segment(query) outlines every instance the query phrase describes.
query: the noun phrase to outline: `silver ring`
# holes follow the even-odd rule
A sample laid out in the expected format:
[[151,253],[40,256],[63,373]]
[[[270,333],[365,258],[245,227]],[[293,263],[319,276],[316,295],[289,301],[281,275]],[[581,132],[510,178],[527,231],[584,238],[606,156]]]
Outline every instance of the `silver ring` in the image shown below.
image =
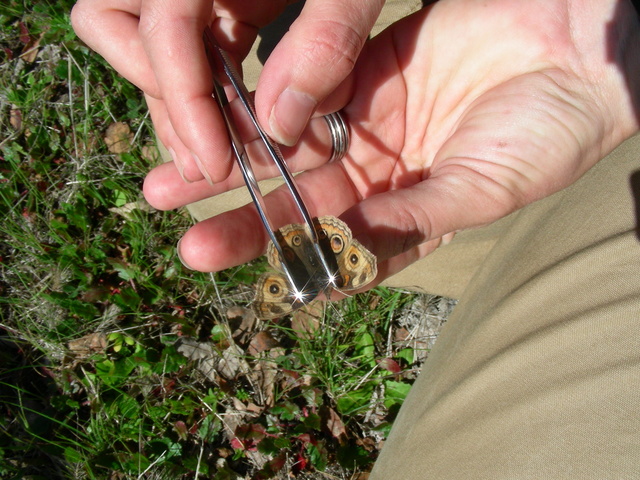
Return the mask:
[[339,111],[323,116],[328,125],[330,131],[332,143],[332,150],[329,162],[341,160],[346,154],[349,148],[350,142],[350,137],[349,130],[345,121]]

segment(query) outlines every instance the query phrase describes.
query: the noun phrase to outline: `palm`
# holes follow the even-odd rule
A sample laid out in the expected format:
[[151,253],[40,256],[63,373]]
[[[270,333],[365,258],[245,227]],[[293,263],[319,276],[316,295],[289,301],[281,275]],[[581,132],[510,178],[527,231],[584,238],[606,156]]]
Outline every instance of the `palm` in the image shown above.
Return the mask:
[[[494,40],[483,31],[483,41],[488,44],[503,41],[501,54],[479,50],[477,38],[463,35],[467,26],[460,25],[460,32],[433,32],[423,35],[423,30],[402,27],[386,36],[393,39],[379,38],[370,48],[359,65],[354,97],[346,109],[355,138],[345,166],[362,170],[362,166],[376,167],[363,170],[376,176],[366,180],[387,189],[402,188],[428,178],[450,174],[463,168],[475,179],[480,172],[505,189],[509,196],[522,196],[514,207],[546,193],[528,191],[533,183],[538,188],[541,180],[570,175],[568,183],[588,167],[576,164],[594,162],[600,152],[594,152],[590,159],[575,158],[591,146],[581,140],[592,138],[606,127],[595,104],[586,102],[589,86],[550,60],[541,58],[542,46],[531,45],[530,38],[513,38],[509,46],[505,47],[501,31]],[[444,53],[429,56],[434,44],[444,43],[447,37],[461,39]],[[355,183],[364,197],[377,192],[368,185]],[[569,162],[557,163],[558,149]],[[381,71],[381,65],[393,65],[388,71]],[[505,56],[504,48],[513,52]],[[418,16],[412,23],[421,23]]]

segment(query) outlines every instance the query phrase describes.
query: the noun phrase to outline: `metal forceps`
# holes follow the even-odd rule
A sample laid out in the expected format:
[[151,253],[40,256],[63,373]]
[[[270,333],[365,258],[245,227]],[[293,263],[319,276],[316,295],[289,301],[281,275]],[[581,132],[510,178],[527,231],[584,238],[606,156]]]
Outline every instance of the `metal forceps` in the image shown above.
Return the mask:
[[[245,182],[263,224],[279,256],[282,268],[294,291],[295,300],[305,302],[310,301],[322,290],[335,285],[337,270],[334,260],[330,266],[329,255],[325,255],[320,243],[319,228],[311,217],[297,188],[278,146],[264,131],[258,122],[253,100],[225,51],[220,46],[207,25],[203,36],[206,52],[213,75],[214,96],[226,125],[231,145]],[[264,199],[252,168],[249,157],[235,122],[228,97],[225,91],[225,85],[231,85],[256,130],[269,155],[277,167],[294,201],[296,207],[306,226],[307,234],[313,243],[313,249],[308,254],[307,263],[321,270],[322,279],[317,279],[318,271],[310,272],[299,267],[300,262],[294,262],[284,254],[283,249],[277,235],[277,230],[269,218]]]

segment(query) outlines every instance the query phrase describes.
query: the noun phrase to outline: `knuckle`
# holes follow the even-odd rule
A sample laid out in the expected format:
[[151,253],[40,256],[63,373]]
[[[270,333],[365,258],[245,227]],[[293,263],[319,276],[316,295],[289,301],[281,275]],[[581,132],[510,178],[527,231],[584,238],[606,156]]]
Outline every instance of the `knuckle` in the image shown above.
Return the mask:
[[155,14],[153,9],[152,11],[145,12],[145,15],[141,15],[138,26],[138,31],[141,37],[141,38],[150,39],[154,37],[156,33],[160,30],[160,25],[161,17]]
[[166,11],[168,6],[162,1],[156,2],[143,2],[143,9],[140,15],[138,27],[138,31],[141,37],[147,39],[151,39],[157,35],[163,28],[163,22],[167,17]]
[[357,31],[345,23],[333,20],[325,20],[316,25],[316,33],[309,42],[304,42],[303,57],[310,63],[322,67],[323,73],[327,73],[337,79],[344,77],[352,70],[365,40]]
[[401,241],[398,246],[399,253],[403,253],[408,251],[422,243],[427,239],[424,232],[424,226],[416,216],[414,212],[403,209],[400,216],[399,229],[402,235]]
[[412,249],[426,241],[429,237],[428,233],[431,228],[431,221],[423,209],[419,208],[411,201],[406,198],[403,192],[398,191],[393,202],[392,208],[393,212],[393,225],[395,233],[394,243],[390,246],[392,250],[389,254],[390,257],[404,253]]

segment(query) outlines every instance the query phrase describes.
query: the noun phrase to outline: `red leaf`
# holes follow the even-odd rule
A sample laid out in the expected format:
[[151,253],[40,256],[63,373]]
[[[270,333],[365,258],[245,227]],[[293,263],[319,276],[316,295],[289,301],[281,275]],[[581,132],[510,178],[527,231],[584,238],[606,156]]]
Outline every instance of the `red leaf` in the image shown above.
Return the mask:
[[394,374],[396,374],[400,373],[402,369],[401,368],[399,364],[394,360],[390,358],[384,358],[379,361],[379,366],[383,369],[388,371]]
[[276,472],[283,468],[286,462],[287,456],[284,451],[277,456],[269,462],[271,467],[274,472]]
[[297,475],[305,469],[306,469],[308,461],[307,460],[302,454],[303,453],[298,453],[297,456],[296,460],[292,468],[294,474]]
[[178,434],[181,440],[185,440],[187,438],[188,430],[186,425],[184,421],[176,421],[174,425],[174,428]]
[[245,424],[237,427],[235,431],[235,436],[231,443],[233,448],[252,451],[256,450],[257,446],[266,436],[266,430],[261,424]]
[[18,25],[19,27],[20,33],[19,38],[20,42],[25,43],[23,44],[28,44],[31,40],[28,29],[24,22],[20,21]]
[[230,442],[233,449],[238,450],[245,450],[245,447],[242,441],[236,437],[234,437]]

